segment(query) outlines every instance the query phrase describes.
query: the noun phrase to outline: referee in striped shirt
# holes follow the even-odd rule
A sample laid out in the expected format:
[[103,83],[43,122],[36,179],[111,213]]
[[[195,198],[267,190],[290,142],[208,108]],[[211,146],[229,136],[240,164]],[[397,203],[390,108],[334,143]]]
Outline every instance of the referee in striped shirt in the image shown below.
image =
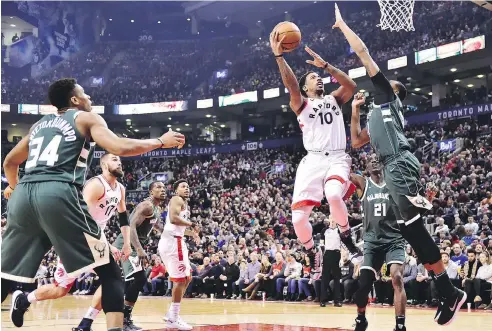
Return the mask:
[[340,251],[341,247],[341,241],[339,231],[336,223],[330,214],[329,221],[329,226],[323,230],[325,241],[325,252],[323,258],[322,276],[320,300],[320,306],[325,307],[328,300],[327,295],[330,281],[333,280],[334,284],[333,289],[333,298],[335,307],[341,307],[340,283],[341,275],[341,270],[340,265],[341,255]]

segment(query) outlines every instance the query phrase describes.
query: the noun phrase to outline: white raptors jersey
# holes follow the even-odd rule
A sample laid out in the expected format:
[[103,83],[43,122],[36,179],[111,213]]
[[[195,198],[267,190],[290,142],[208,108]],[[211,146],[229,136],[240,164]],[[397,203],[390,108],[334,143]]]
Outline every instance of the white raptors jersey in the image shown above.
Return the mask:
[[122,189],[121,191],[122,183],[117,182],[116,188],[112,188],[102,175],[99,175],[93,178],[99,180],[103,184],[104,188],[104,193],[99,199],[95,205],[89,205],[89,212],[94,219],[98,224],[101,229],[104,230],[107,223],[112,216],[116,213],[118,204],[121,200],[122,194]]
[[346,132],[342,112],[335,98],[331,95],[326,95],[321,99],[313,99],[311,98],[305,99],[306,104],[297,118],[302,131],[304,148],[309,152],[344,150],[346,149]]
[[[172,224],[170,220],[170,213],[169,204],[168,206],[168,211],[163,231],[171,235],[180,237],[184,237],[186,226],[180,226]],[[188,207],[186,204],[181,211],[179,215],[182,219],[189,220],[190,216],[190,212]]]

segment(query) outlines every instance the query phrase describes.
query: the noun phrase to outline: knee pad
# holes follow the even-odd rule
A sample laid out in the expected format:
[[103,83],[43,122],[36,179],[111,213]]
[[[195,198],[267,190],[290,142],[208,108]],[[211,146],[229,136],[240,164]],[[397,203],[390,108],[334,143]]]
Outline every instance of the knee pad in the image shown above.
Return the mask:
[[299,240],[303,244],[307,244],[312,238],[312,226],[309,221],[309,217],[312,210],[314,206],[303,206],[303,207],[296,209],[292,211],[292,222],[294,226],[295,232]]
[[111,256],[110,258],[110,263],[102,266],[96,267],[94,270],[98,275],[101,282],[102,289],[101,302],[103,309],[105,313],[114,312],[123,312],[124,304],[124,286],[123,281],[121,278],[121,272],[117,264]]
[[368,296],[372,288],[375,278],[375,273],[371,270],[365,269],[361,269],[360,272],[359,283],[359,287],[355,295],[355,302],[358,308],[362,308],[366,307],[368,302]]
[[140,291],[144,288],[143,287],[146,283],[146,279],[144,271],[143,270],[133,274],[134,279],[132,280],[130,285],[127,288],[125,294],[125,300],[134,303],[136,302]]
[[413,248],[419,259],[423,264],[433,264],[441,260],[440,250],[425,227],[423,221],[421,217],[408,225],[401,224],[400,228],[403,236]]
[[334,201],[339,201],[343,200],[344,194],[345,193],[347,189],[346,182],[342,183],[340,180],[336,179],[329,179],[325,184],[324,188],[325,190],[325,196],[329,204],[333,202]]

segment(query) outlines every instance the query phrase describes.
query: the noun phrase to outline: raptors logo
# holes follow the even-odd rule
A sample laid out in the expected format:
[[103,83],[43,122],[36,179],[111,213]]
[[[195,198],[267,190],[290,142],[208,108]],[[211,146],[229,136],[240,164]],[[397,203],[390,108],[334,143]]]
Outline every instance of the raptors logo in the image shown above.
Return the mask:
[[65,275],[65,273],[64,269],[59,267],[56,272],[57,272],[57,276],[61,278]]
[[186,266],[184,264],[180,264],[178,267],[178,269],[180,272],[184,272],[186,270]]

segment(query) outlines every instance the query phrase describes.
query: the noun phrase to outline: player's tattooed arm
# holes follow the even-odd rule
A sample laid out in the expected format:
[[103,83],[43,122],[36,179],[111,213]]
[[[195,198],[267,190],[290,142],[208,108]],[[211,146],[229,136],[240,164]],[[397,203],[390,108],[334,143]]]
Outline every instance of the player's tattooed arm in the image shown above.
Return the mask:
[[274,29],[270,35],[270,45],[275,56],[281,75],[284,86],[288,89],[290,96],[290,107],[297,115],[303,104],[303,97],[302,97],[297,79],[294,73],[283,57],[283,50],[282,43],[284,36],[280,41],[278,38],[278,34]]
[[378,66],[375,62],[370,55],[367,47],[364,43],[348,26],[344,21],[342,17],[338,8],[337,4],[335,4],[335,11],[336,21],[332,28],[339,28],[345,36],[352,49],[357,55],[366,69],[370,77],[375,76],[380,70]]
[[180,226],[191,226],[194,224],[193,223],[184,219],[179,215],[183,208],[185,204],[184,200],[180,197],[179,196],[175,196],[171,198],[170,203],[169,209],[170,217],[170,222],[175,225]]
[[135,249],[138,255],[140,256],[145,254],[143,248],[140,243],[136,229],[140,225],[147,219],[153,216],[154,212],[152,204],[150,201],[145,201],[137,205],[136,209],[130,221],[130,237],[131,243]]
[[350,175],[350,181],[356,186],[357,190],[357,195],[360,199],[361,198],[365,189],[367,182],[365,178],[359,175],[352,173]]
[[352,104],[352,112],[350,129],[351,137],[351,144],[353,148],[359,148],[365,145],[370,142],[370,138],[366,128],[362,130],[360,124],[360,106],[365,103],[365,97],[363,93],[359,92],[354,97]]

